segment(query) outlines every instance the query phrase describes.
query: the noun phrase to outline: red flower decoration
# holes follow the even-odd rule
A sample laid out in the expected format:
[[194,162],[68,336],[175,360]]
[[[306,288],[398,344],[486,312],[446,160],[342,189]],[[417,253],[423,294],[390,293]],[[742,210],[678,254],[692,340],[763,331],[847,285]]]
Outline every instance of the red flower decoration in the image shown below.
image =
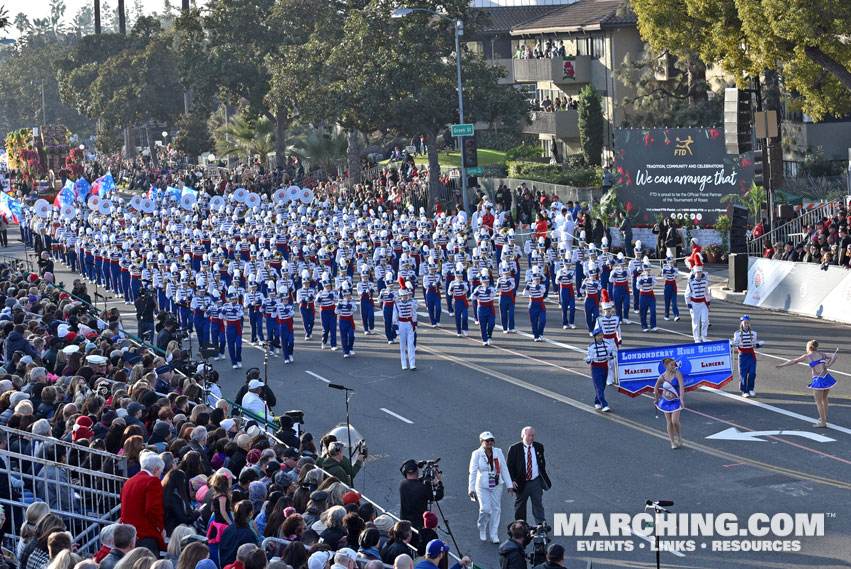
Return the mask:
[[720,131],[717,129],[715,129],[714,128],[709,131],[711,140],[714,140],[720,136]]
[[628,201],[625,205],[625,208],[627,212],[631,212],[631,211],[633,207],[631,203],[631,202]]

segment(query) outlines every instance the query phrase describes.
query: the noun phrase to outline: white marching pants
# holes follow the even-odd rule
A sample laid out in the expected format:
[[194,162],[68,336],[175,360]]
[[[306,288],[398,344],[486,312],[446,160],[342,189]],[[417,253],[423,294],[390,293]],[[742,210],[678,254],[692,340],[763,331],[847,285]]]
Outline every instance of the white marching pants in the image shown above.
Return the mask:
[[[404,367],[415,367],[415,356],[414,333],[413,325],[409,322],[399,322],[398,325],[401,365]],[[406,349],[407,351],[407,358],[406,355]]]
[[706,304],[702,302],[694,302],[690,305],[692,306],[690,313],[691,313],[693,337],[696,344],[697,343],[701,342],[707,337],[709,324],[708,315],[709,310]]
[[476,494],[479,505],[479,514],[477,524],[481,535],[488,536],[488,530],[491,539],[499,539],[501,508],[501,501],[504,484],[499,484],[494,488],[476,488]]

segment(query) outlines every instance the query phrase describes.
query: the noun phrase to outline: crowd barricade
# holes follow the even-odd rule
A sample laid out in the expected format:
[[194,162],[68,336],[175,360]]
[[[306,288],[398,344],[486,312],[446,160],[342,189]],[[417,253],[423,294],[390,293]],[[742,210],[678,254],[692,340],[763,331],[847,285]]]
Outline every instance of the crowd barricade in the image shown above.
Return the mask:
[[[118,521],[120,514],[120,491],[127,478],[127,459],[104,451],[92,449],[71,442],[5,427],[0,433],[0,500],[11,523],[12,533],[6,535],[15,544],[24,521],[26,508],[35,501],[47,502],[52,512],[61,517],[74,538],[79,554],[92,555],[100,548],[99,537],[101,527]],[[59,463],[51,459],[64,456],[64,460]]]

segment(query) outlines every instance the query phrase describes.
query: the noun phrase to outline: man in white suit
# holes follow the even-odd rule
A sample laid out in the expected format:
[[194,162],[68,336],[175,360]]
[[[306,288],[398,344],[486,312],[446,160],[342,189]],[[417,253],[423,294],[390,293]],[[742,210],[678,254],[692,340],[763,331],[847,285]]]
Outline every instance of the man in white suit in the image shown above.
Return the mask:
[[490,537],[493,543],[499,544],[499,535],[502,493],[504,487],[508,489],[509,494],[513,492],[513,485],[508,470],[507,464],[502,450],[494,446],[494,436],[490,431],[484,431],[479,437],[481,446],[472,453],[469,469],[469,495],[473,500],[478,499],[479,509],[478,525],[481,541],[487,541],[489,528]]

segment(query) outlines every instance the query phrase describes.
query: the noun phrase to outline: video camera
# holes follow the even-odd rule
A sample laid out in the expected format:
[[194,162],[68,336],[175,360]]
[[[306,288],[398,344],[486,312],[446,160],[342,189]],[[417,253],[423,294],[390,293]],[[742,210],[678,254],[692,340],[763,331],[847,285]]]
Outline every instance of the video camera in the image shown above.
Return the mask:
[[427,484],[432,484],[437,476],[441,472],[438,465],[440,458],[433,460],[421,460],[417,462],[417,466],[422,472],[420,479],[423,482]]
[[530,530],[528,534],[527,540],[524,544],[524,547],[530,543],[534,546],[528,557],[533,566],[546,562],[546,554],[548,545],[550,542],[548,535],[552,529],[545,521],[536,526],[530,526]]

